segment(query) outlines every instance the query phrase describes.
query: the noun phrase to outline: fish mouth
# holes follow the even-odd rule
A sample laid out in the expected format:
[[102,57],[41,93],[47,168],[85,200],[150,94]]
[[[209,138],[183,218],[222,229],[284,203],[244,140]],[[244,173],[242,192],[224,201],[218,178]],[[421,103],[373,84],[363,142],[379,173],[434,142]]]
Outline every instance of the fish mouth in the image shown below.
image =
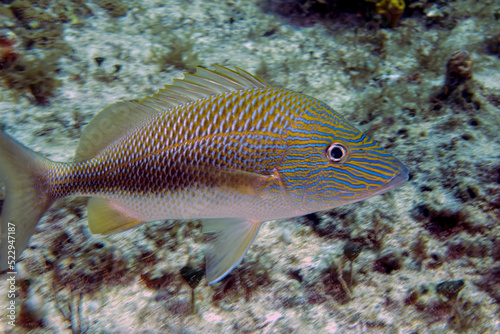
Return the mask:
[[385,190],[390,190],[398,187],[404,183],[409,179],[409,171],[403,164],[400,172],[390,181],[384,186]]
[[358,196],[352,201],[348,201],[347,203],[355,202],[359,201],[378,195],[385,193],[402,185],[408,180],[409,176],[409,171],[400,161],[399,168],[399,172],[389,181],[379,188],[375,190],[367,191],[363,193]]
[[372,195],[376,195],[381,194],[396,188],[400,186],[406,182],[409,178],[409,171],[401,162],[400,165],[400,169],[399,173],[394,176],[391,180],[383,185],[379,190],[375,191]]
[[[339,192],[337,197],[335,198],[334,205],[329,207],[328,209],[364,200],[371,197],[385,193],[400,186],[406,182],[409,178],[409,171],[404,164],[397,160],[396,160],[399,164],[397,167],[397,173],[387,182],[382,185],[376,189],[367,190],[363,192]],[[307,213],[314,212],[309,209],[304,202],[304,198],[308,192],[304,190],[304,194],[302,200],[302,211]],[[315,211],[319,211],[315,206]],[[319,210],[325,210],[324,208]]]

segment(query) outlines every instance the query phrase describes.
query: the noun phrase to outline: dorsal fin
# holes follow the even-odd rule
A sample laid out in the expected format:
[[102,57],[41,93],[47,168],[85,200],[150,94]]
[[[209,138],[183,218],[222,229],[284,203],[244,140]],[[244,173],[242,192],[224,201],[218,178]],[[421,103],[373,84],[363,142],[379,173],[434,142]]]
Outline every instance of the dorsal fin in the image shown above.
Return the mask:
[[74,161],[79,162],[90,159],[139,122],[156,113],[165,111],[176,106],[216,94],[238,90],[244,90],[254,88],[265,88],[270,86],[261,79],[237,67],[233,70],[215,65],[215,71],[198,67],[196,74],[185,74],[183,79],[174,79],[173,85],[167,85],[156,94],[137,102],[117,102],[105,108],[94,117],[85,128],[79,142]]
[[271,86],[264,81],[237,67],[234,70],[220,66],[214,65],[215,70],[211,70],[199,67],[196,68],[197,70],[196,74],[185,74],[183,79],[174,79],[174,84],[166,86],[156,94],[151,97],[147,97],[139,102],[145,105],[160,110],[165,110],[181,104],[193,101],[216,94],[238,90],[243,90],[255,88],[266,88]]
[[130,129],[139,122],[158,112],[157,110],[146,106],[136,102],[122,101],[110,105],[102,110],[93,117],[82,133],[76,152],[74,160],[76,162],[84,161],[92,158],[116,139],[122,136],[124,132]]

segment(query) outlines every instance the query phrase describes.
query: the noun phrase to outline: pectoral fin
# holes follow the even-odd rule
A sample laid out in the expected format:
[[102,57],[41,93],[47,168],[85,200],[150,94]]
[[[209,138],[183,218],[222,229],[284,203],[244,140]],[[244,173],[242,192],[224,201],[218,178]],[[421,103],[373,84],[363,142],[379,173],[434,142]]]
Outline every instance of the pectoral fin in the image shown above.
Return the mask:
[[240,264],[244,256],[248,250],[258,232],[261,223],[247,220],[229,219],[211,219],[203,222],[203,232],[210,232],[214,233],[214,238],[206,255],[206,276],[209,284],[216,283],[226,276],[230,271]]
[[116,204],[108,200],[100,198],[91,198],[88,203],[87,212],[88,210],[88,222],[90,231],[94,234],[108,234],[125,230],[143,222],[130,215],[127,211]]

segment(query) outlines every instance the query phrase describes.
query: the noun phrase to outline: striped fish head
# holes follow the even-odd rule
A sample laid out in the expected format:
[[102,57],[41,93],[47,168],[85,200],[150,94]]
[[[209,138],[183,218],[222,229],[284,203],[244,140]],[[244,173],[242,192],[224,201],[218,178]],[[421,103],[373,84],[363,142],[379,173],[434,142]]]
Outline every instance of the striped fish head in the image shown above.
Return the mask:
[[393,189],[401,185],[408,179],[409,173],[403,163],[389,153],[368,136],[357,129],[332,109],[320,101],[308,105],[306,111],[287,129],[286,144],[287,148],[282,161],[278,169],[284,191],[294,207],[307,213],[325,210],[342,205],[356,202]]

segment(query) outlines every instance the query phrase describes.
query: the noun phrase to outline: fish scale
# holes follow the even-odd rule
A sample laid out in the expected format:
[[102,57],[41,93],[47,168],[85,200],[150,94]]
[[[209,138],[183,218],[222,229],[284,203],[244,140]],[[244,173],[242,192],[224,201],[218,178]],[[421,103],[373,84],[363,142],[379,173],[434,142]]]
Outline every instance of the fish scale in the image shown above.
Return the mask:
[[199,69],[195,75],[189,74],[152,96],[137,102],[118,102],[107,107],[94,117],[82,133],[74,162],[64,163],[48,161],[0,131],[0,178],[7,188],[7,195],[2,213],[2,230],[1,248],[5,249],[6,222],[19,223],[22,237],[18,241],[21,249],[26,246],[37,222],[55,200],[69,196],[89,196],[88,221],[91,232],[103,234],[118,232],[148,221],[167,219],[203,219],[203,231],[215,234],[206,256],[207,278],[210,284],[219,281],[240,263],[256,235],[263,221],[287,218],[327,209],[361,200],[397,187],[409,177],[404,165],[324,103],[314,98],[285,89],[272,87],[260,79],[238,68],[234,70],[216,66],[215,70]]
[[[48,181],[53,184],[57,184],[53,191],[52,198],[60,198],[68,196],[90,196],[99,193],[101,197],[122,202],[124,206],[131,207],[136,199],[134,194],[155,194],[147,198],[155,207],[158,200],[168,203],[177,200],[181,208],[176,212],[163,212],[159,215],[147,202],[133,211],[139,211],[141,220],[146,221],[163,218],[221,218],[234,215],[236,204],[229,205],[227,212],[220,208],[208,216],[206,207],[201,217],[198,208],[191,209],[187,200],[196,201],[190,190],[194,185],[202,184],[210,189],[225,187],[224,180],[194,167],[203,166],[214,166],[222,168],[242,170],[270,175],[279,162],[280,157],[277,151],[283,150],[284,144],[281,138],[281,123],[276,127],[269,126],[270,120],[276,118],[271,115],[258,131],[250,131],[249,125],[264,120],[270,109],[262,107],[268,99],[277,94],[285,96],[296,94],[289,91],[273,89],[254,90],[214,96],[172,109],[169,113],[162,113],[152,116],[106,149],[90,160],[76,165],[54,165],[51,173],[57,182]],[[230,131],[221,132],[218,127],[189,127],[198,116],[198,110],[208,110],[204,116],[205,124],[214,124],[214,119],[224,115],[231,125]],[[254,112],[247,116],[236,107],[239,101],[234,96],[247,101],[253,101]],[[170,133],[169,137],[163,136],[161,129],[176,128],[177,133]],[[212,195],[213,203],[208,202],[205,206],[217,207],[219,199]],[[283,123],[288,123],[294,115],[278,118]],[[167,160],[170,165],[168,171],[161,170],[159,166],[164,165]],[[280,219],[283,215],[288,215],[289,207],[280,209],[287,212],[275,216]],[[173,193],[181,191],[174,196],[178,199],[172,199]],[[266,203],[258,203],[263,208]],[[185,118],[178,117],[181,113]],[[91,184],[85,180],[92,180]]]

